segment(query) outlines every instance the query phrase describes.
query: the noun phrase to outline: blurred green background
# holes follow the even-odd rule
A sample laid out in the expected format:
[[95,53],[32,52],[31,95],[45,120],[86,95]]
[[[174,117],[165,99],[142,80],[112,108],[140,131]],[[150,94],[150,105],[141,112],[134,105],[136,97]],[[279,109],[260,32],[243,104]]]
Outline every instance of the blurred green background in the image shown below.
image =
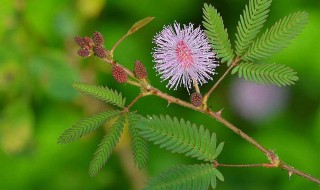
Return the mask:
[[[146,65],[151,83],[162,90],[186,100],[189,96],[184,88],[172,92],[165,88],[165,82],[161,83],[154,70],[151,56],[153,36],[162,29],[163,25],[168,25],[175,21],[186,24],[192,22],[197,25],[201,24],[203,1],[169,0],[156,1],[130,0],[72,0],[68,1],[48,0],[1,0],[0,13],[0,174],[0,189],[139,189],[144,185],[148,176],[153,176],[161,171],[178,164],[198,163],[177,154],[172,154],[151,145],[149,163],[146,170],[139,171],[133,167],[133,161],[130,155],[130,146],[126,133],[101,173],[93,178],[88,176],[88,167],[94,152],[104,133],[102,129],[76,142],[66,145],[58,145],[56,141],[60,134],[80,118],[110,108],[97,101],[79,94],[71,86],[73,82],[80,81],[95,83],[108,86],[122,92],[130,102],[139,92],[134,86],[116,84],[110,73],[111,68],[96,58],[83,59],[77,55],[77,48],[73,40],[75,35],[90,36],[96,30],[103,33],[106,41],[105,45],[108,50],[129,28],[133,23],[147,16],[153,16],[157,18],[145,28],[128,38],[120,45],[115,53],[115,59],[131,69],[135,60],[139,59]],[[234,108],[229,97],[238,97],[230,89],[237,77],[229,77],[217,90],[210,100],[210,104],[215,111],[224,108],[224,116],[267,147],[274,150],[284,160],[295,167],[320,177],[320,75],[320,0],[279,0],[273,2],[268,22],[269,26],[278,19],[295,11],[304,10],[310,13],[310,23],[300,36],[286,49],[267,62],[283,63],[295,69],[300,79],[296,85],[286,89],[285,107],[258,121],[241,117]],[[206,126],[217,133],[218,140],[225,141],[225,148],[218,160],[222,163],[237,164],[268,162],[263,154],[215,121],[198,113],[173,105],[167,106],[166,102],[155,97],[148,97],[133,106],[141,114],[168,114],[190,120],[197,124]],[[244,190],[263,189],[319,189],[319,186],[294,175],[289,181],[288,174],[278,169],[252,168],[219,168],[225,177],[225,182],[217,184],[219,190],[239,189]],[[237,21],[247,0],[214,0],[205,2],[213,4],[220,11],[233,42]],[[225,70],[225,66],[221,66],[216,70],[220,73]],[[201,87],[205,92],[211,84]]]

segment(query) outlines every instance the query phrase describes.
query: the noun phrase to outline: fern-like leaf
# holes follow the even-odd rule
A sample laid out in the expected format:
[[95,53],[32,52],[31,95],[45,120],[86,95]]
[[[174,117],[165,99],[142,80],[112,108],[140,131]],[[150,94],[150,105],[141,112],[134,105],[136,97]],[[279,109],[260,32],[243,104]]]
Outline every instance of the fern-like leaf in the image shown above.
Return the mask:
[[228,64],[230,64],[234,56],[233,49],[232,51],[230,40],[229,40],[227,31],[224,27],[223,21],[220,15],[214,7],[210,5],[206,4],[204,4],[203,15],[204,13],[203,20],[204,18],[203,25],[206,28],[205,32],[214,50],[217,54],[218,58],[222,59],[221,62],[228,62]]
[[148,160],[148,144],[144,138],[138,133],[138,130],[137,125],[140,125],[144,123],[140,122],[139,122],[142,118],[143,117],[137,114],[131,113],[128,118],[129,120],[129,131],[131,138],[131,142],[132,150],[134,158],[135,163],[138,167],[140,169],[144,168]]
[[90,176],[94,176],[100,171],[107,161],[111,154],[113,149],[116,145],[119,140],[120,137],[124,127],[125,121],[125,116],[121,116],[114,124],[108,132],[107,134],[101,142],[98,148],[94,154],[94,156],[90,164],[89,171]]
[[82,119],[76,123],[70,128],[63,132],[63,133],[59,138],[57,142],[60,144],[64,144],[72,142],[91,132],[95,131],[102,123],[112,119],[113,118],[119,114],[119,111],[113,111],[115,110],[111,111],[108,111],[99,113],[95,115],[85,118]]
[[297,35],[301,33],[308,21],[308,13],[304,12],[297,12],[290,15],[281,19],[277,22],[259,38],[253,43],[252,43],[247,52],[243,55],[242,59],[248,61],[258,60],[270,57],[273,53],[277,53],[287,46]]
[[188,189],[207,190],[211,184],[214,189],[216,186],[216,177],[223,175],[215,168],[209,164],[204,164],[200,165],[185,165],[174,167],[168,170],[161,173],[157,176],[153,178],[149,181],[147,186],[144,190],[169,190]]
[[[185,122],[182,118],[180,121],[176,118],[172,119],[168,116],[165,117],[161,115],[160,117],[154,116],[149,119],[145,119],[145,125],[138,126],[140,130],[141,135],[148,140],[160,145],[160,148],[165,148],[173,153],[183,153],[187,156],[193,157],[199,160],[209,161],[213,161],[219,155],[216,152],[216,135],[213,133],[211,136],[209,131],[202,126],[199,127],[199,129],[193,124],[192,126],[189,121]],[[223,142],[221,145],[223,146]]]
[[115,90],[109,89],[108,87],[98,86],[92,84],[88,84],[79,82],[73,84],[73,87],[88,95],[92,96],[98,99],[114,105],[118,107],[123,108],[125,104],[125,98],[123,98],[121,93],[119,93]]
[[240,19],[238,23],[237,30],[235,46],[237,56],[241,56],[247,50],[249,46],[257,35],[265,22],[268,16],[269,8],[271,4],[272,0],[250,0],[248,5],[246,5],[244,11],[242,15],[240,15]]
[[284,65],[276,64],[258,64],[246,63],[242,63],[235,67],[232,73],[234,73],[238,72],[238,76],[250,81],[259,84],[273,84],[279,86],[283,86],[295,84],[295,83],[298,79],[299,78],[295,75],[298,74],[292,69],[291,68]]

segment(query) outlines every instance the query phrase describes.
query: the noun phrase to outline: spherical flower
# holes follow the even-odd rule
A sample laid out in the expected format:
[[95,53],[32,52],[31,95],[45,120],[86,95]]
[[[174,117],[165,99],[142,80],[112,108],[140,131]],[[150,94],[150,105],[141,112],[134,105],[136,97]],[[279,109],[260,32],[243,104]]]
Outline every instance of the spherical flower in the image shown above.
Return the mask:
[[167,86],[169,89],[173,88],[176,90],[178,86],[183,86],[187,88],[187,90],[191,88],[193,81],[201,85],[212,79],[210,75],[214,74],[214,69],[218,66],[215,60],[215,53],[213,53],[206,36],[200,27],[194,29],[193,24],[185,25],[181,28],[179,23],[174,23],[174,26],[165,26],[163,30],[155,36],[153,41],[156,45],[152,54],[155,62],[156,63],[155,68],[163,80],[170,80]]

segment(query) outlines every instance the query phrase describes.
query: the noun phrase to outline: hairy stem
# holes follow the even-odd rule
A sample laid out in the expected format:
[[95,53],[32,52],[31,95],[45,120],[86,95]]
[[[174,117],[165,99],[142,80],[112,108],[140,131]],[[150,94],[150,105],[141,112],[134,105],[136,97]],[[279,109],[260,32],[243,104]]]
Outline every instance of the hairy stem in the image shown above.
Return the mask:
[[255,164],[223,164],[219,163],[216,161],[214,161],[214,167],[242,167],[240,168],[249,167],[258,167],[273,168],[277,166],[274,165],[269,163]]
[[220,115],[222,114],[218,115],[218,114],[214,112],[209,109],[205,111],[205,115],[206,114],[210,116],[226,126],[228,128],[241,137],[257,148],[268,156],[269,153],[270,155],[270,151],[269,151],[248,135],[238,128],[229,122]]
[[188,108],[204,113],[215,119],[226,126],[226,127],[230,129],[237,134],[263,152],[267,155],[271,154],[270,153],[266,148],[261,145],[252,138],[238,128],[233,125],[223,118],[221,115],[214,112],[209,109],[204,109],[200,107],[196,107],[189,103],[164,93],[153,87],[151,90],[152,90],[154,95],[158,96],[168,101],[168,102],[177,104],[182,106]]
[[315,183],[320,184],[320,179],[318,179],[309,174],[305,173],[290,166],[286,164],[282,164],[284,165],[279,166],[283,169],[288,171],[289,173],[289,177],[293,174],[295,174],[305,178],[306,179],[307,179]]

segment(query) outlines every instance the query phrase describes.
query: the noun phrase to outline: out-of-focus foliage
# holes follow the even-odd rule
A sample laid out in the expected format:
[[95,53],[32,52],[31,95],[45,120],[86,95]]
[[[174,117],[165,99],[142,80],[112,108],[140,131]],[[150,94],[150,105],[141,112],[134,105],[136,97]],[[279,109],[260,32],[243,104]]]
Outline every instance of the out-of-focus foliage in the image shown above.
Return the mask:
[[[176,21],[186,24],[190,22],[201,25],[203,2],[178,0],[174,2],[168,0],[158,1],[100,0],[48,1],[34,0],[23,1],[2,0],[0,8],[0,164],[0,189],[138,189],[146,183],[146,173],[152,176],[179,163],[189,164],[195,162],[177,154],[172,154],[151,145],[147,170],[140,171],[134,168],[133,158],[127,156],[130,151],[129,135],[126,135],[126,127],[120,143],[104,168],[94,179],[88,175],[88,163],[105,131],[99,129],[95,134],[87,136],[79,142],[66,145],[59,145],[55,143],[61,133],[82,117],[109,109],[100,102],[78,94],[72,87],[72,83],[80,81],[105,85],[120,92],[127,97],[130,102],[138,92],[136,88],[126,85],[118,85],[111,77],[111,67],[94,58],[82,59],[77,55],[77,48],[72,38],[77,35],[90,35],[95,31],[99,31],[105,35],[106,48],[110,49],[115,42],[137,21],[148,16],[155,16],[154,21],[121,43],[114,55],[118,61],[129,68],[133,68],[134,60],[139,59],[146,65],[150,81],[162,90],[167,90],[155,74],[151,56],[152,38],[155,33],[161,30],[164,24],[168,25]],[[233,77],[217,89],[209,103],[215,111],[224,108],[224,116],[269,148],[274,149],[279,156],[292,165],[320,177],[319,150],[320,140],[320,81],[319,77],[320,69],[320,42],[318,36],[320,24],[319,0],[304,1],[280,0],[273,2],[269,16],[270,22],[265,22],[269,27],[279,18],[292,12],[301,10],[309,12],[310,21],[304,30],[287,48],[268,61],[286,64],[299,73],[299,80],[296,85],[289,88],[290,96],[287,109],[275,116],[256,123],[242,119],[231,109],[227,94]],[[178,117],[182,116],[195,123],[207,126],[211,132],[216,132],[221,141],[227,141],[224,150],[218,159],[226,163],[248,163],[265,162],[265,156],[251,146],[216,122],[197,113],[175,105],[168,106],[166,102],[155,97],[148,97],[133,106],[141,115],[154,114],[167,114]],[[295,175],[289,181],[287,174],[279,170],[222,168],[220,170],[224,175],[226,182],[218,184],[218,189],[274,189],[314,189],[319,187]],[[223,1],[207,1],[219,10],[230,35],[231,41],[235,39],[237,20],[247,1],[227,0]],[[170,93],[188,101],[188,95],[183,89]],[[203,86],[204,91],[210,87],[210,83]],[[221,72],[226,68],[222,65],[217,72]],[[110,124],[106,123],[104,127],[109,128]]]

